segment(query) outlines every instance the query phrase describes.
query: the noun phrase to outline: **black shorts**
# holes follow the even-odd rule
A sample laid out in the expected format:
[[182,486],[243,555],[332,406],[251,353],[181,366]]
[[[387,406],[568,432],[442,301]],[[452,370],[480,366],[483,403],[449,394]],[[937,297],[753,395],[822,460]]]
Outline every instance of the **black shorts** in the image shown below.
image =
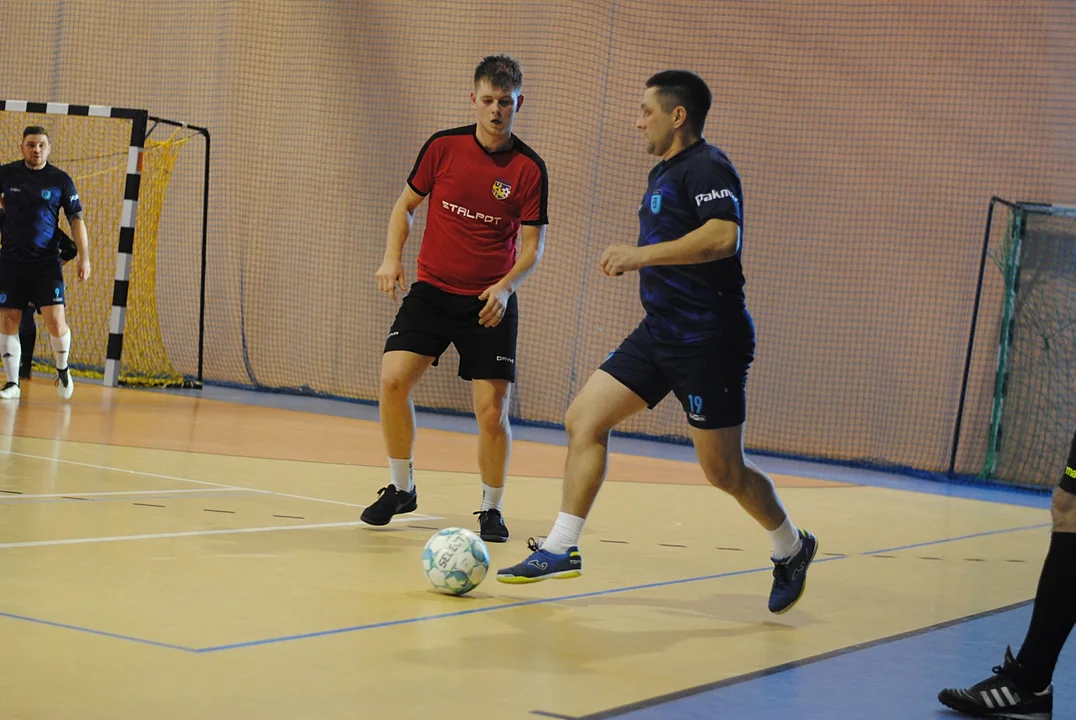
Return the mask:
[[1067,460],[1066,467],[1059,484],[1061,488],[1071,493],[1076,494],[1076,434],[1074,434],[1070,447],[1069,455]]
[[41,261],[26,263],[4,259],[0,261],[0,308],[23,310],[29,303],[39,309],[51,305],[63,305],[65,301],[65,286],[61,263],[58,259],[49,258]]
[[514,383],[518,312],[516,294],[510,296],[506,311],[500,323],[492,328],[483,327],[479,322],[479,313],[486,303],[475,296],[466,296],[449,293],[425,282],[415,282],[404,299],[386,340],[384,351],[406,351],[435,358],[434,364],[451,343],[455,346],[460,358],[458,375],[465,380],[506,380]]
[[667,343],[653,339],[644,320],[601,365],[601,369],[616,379],[645,401],[652,410],[671,390],[680,402],[691,426],[702,429],[733,427],[743,424],[746,416],[746,385],[748,368],[754,357],[754,332],[750,320],[733,335],[694,343]]

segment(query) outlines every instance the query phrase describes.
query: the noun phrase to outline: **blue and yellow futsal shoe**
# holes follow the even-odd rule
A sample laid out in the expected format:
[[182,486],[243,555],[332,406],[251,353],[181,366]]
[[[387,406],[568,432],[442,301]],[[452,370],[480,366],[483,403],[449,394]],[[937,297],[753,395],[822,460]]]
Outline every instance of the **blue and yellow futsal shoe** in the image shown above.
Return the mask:
[[511,567],[497,570],[497,581],[504,583],[517,584],[538,582],[547,579],[566,579],[581,576],[581,556],[577,547],[570,547],[567,552],[559,554],[541,549],[534,537],[527,540],[528,547],[533,553],[522,562]]
[[805,590],[807,569],[815,557],[818,546],[817,539],[810,533],[800,528],[801,548],[795,555],[783,560],[774,560],[773,582],[768,606],[771,613],[780,614],[792,608],[800,598]]

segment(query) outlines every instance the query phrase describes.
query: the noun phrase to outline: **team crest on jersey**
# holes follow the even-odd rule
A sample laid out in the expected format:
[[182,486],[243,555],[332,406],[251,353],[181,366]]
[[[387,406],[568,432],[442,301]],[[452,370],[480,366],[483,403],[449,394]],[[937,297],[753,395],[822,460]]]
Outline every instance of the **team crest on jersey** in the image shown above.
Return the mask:
[[662,198],[660,190],[651,195],[650,200],[650,209],[653,215],[659,214],[661,207]]
[[50,200],[52,194],[50,189],[45,189],[41,191],[41,197],[46,200]]
[[502,180],[496,180],[492,186],[492,192],[495,198],[499,200],[504,200],[508,198],[513,187],[508,183]]

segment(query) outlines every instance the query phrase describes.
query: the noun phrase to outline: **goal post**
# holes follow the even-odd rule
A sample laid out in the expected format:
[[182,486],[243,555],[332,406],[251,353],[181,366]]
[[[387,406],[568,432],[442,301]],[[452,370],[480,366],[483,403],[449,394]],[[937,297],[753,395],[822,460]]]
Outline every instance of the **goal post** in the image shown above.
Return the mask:
[[[991,200],[979,282],[980,291],[984,288],[984,270],[994,268],[986,278],[991,287],[992,306],[982,319],[972,318],[972,340],[976,325],[981,323],[997,343],[981,351],[994,359],[989,368],[984,366],[982,384],[989,384],[989,415],[973,424],[981,435],[973,440],[982,453],[977,474],[979,479],[1013,485],[1047,488],[1055,486],[1076,426],[1076,208],[1039,202],[1014,202],[995,197]],[[971,351],[970,342],[963,385],[967,388]],[[996,231],[990,231],[995,209],[999,215]]]
[[[206,129],[151,116],[147,110],[106,106],[0,100],[0,163],[18,159],[22,129],[29,125],[44,125],[52,141],[51,163],[70,174],[81,197],[90,239],[90,257],[94,270],[89,281],[77,282],[73,263],[64,270],[68,287],[67,318],[75,333],[69,362],[74,375],[100,378],[106,386],[200,387],[202,381],[209,152],[209,135]],[[199,295],[183,304],[183,326],[192,325],[197,313],[197,327],[179,337],[162,331],[160,300],[176,294],[176,286],[158,288],[159,260],[171,249],[159,245],[162,212],[179,152],[195,134],[206,138],[202,203]],[[172,137],[161,142],[148,137],[160,123],[177,128]],[[36,367],[52,365],[47,343],[40,344]],[[197,359],[187,350],[197,334]],[[183,356],[181,370],[172,355]],[[177,138],[181,127],[189,134]],[[193,215],[195,208],[183,208]]]

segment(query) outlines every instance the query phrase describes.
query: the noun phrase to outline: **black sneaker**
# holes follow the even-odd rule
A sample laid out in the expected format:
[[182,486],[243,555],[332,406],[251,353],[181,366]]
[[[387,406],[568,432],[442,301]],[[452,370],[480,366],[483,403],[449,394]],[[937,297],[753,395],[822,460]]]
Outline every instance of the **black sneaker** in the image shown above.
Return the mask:
[[943,689],[938,696],[940,703],[954,710],[975,717],[1005,718],[1012,720],[1052,720],[1052,685],[1037,693],[1029,690],[1017,680],[1022,668],[1012,656],[1011,648],[1007,648],[1003,666],[993,668],[994,675],[966,689]]
[[474,514],[479,516],[480,534],[481,539],[487,542],[503,543],[507,541],[509,537],[509,532],[504,522],[503,517],[500,511],[496,509],[490,509],[488,510],[475,512]]
[[19,375],[20,379],[31,379],[33,375],[32,361],[28,362],[24,361],[20,363]]
[[417,508],[417,487],[408,492],[400,491],[392,484],[380,489],[378,499],[371,505],[365,508],[361,516],[361,520],[369,525],[382,526],[388,524],[395,514],[414,512]]
[[801,549],[793,556],[784,560],[774,560],[773,581],[768,606],[771,613],[780,614],[787,611],[798,602],[805,589],[807,570],[814,558],[818,547],[817,539],[810,533],[800,528]]

